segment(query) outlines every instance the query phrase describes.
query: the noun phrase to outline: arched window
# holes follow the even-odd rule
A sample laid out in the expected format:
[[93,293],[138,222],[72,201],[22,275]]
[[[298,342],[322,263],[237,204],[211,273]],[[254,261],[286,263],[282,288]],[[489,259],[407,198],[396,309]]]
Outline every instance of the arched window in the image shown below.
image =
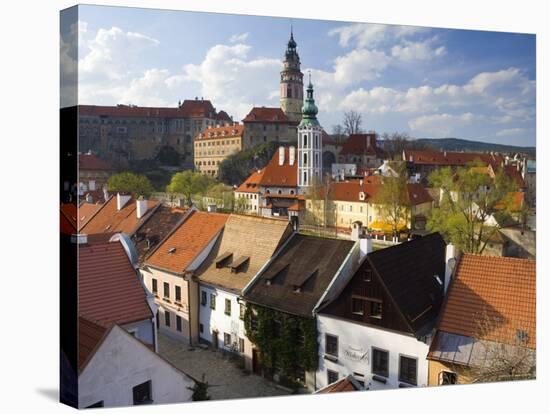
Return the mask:
[[292,89],[291,85],[288,85],[287,88],[287,98],[292,98]]
[[303,165],[306,166],[307,166],[308,163],[307,158],[307,153],[304,153],[303,156]]
[[304,134],[303,137],[303,147],[307,147],[307,134]]
[[307,185],[307,173],[305,170],[303,173],[303,185]]

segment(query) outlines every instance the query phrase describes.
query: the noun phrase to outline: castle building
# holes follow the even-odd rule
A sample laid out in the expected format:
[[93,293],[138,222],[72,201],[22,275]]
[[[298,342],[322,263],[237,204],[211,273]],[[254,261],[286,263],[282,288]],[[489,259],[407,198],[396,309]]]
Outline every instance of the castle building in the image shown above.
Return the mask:
[[303,74],[300,69],[300,59],[296,49],[297,45],[293,37],[293,33],[291,29],[291,36],[288,42],[285,54],[285,59],[283,63],[283,70],[281,71],[280,90],[280,106],[290,121],[298,123],[302,119],[303,89]]
[[194,142],[194,155],[195,171],[205,175],[217,177],[220,163],[228,157],[242,150],[243,146],[242,138],[243,134],[243,125],[235,123],[234,124],[220,127],[209,127],[195,137]]
[[318,110],[313,97],[313,86],[310,78],[307,90],[307,97],[302,109],[302,119],[298,127],[298,188],[303,189],[312,185],[316,182],[320,182],[322,178],[322,136],[323,130],[316,117]]

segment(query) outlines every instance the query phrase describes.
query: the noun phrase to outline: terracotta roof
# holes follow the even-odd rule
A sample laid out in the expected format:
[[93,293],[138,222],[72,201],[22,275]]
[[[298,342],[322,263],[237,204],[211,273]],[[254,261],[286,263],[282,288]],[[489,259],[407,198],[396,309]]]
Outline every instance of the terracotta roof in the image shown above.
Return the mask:
[[124,248],[120,242],[102,242],[90,243],[84,245],[80,245],[78,251],[78,307],[79,315],[102,326],[107,327],[114,323],[119,324],[125,324],[146,319],[152,319],[153,315],[146,299],[146,294],[137,274],[128,257]]
[[134,235],[132,239],[135,245],[138,255],[138,260],[141,265],[144,261],[145,257],[149,255],[164,238],[181,223],[189,210],[185,208],[172,207],[160,205],[148,218]]
[[353,134],[349,136],[349,138],[343,141],[342,148],[339,155],[376,155],[383,156],[383,151],[377,147],[376,135],[372,133],[367,134]]
[[124,117],[157,118],[211,118],[216,117],[215,109],[210,100],[185,100],[180,107],[173,108],[169,107],[144,107],[124,105],[110,106],[81,105],[78,107],[79,111],[79,116],[101,116]]
[[209,128],[206,129],[198,135],[195,139],[195,141],[202,141],[212,139],[228,138],[237,137],[241,137],[244,131],[244,126],[241,124],[237,125],[233,125],[217,127]]
[[348,376],[338,380],[317,391],[316,394],[333,393],[354,391],[358,391],[362,390],[362,387],[352,375],[348,375]]
[[150,265],[159,268],[180,274],[184,272],[186,269],[216,235],[220,233],[229,217],[227,214],[193,211],[179,226],[173,233],[169,235],[145,261],[146,265]]
[[[449,289],[447,298],[437,327],[439,331],[475,338],[515,345],[518,329],[527,332],[527,341],[525,345],[531,348],[536,348],[536,262],[532,260],[504,257],[494,257],[471,254],[464,254],[459,261]],[[486,314],[491,326],[491,332],[483,334],[478,317],[485,319]]]
[[[354,241],[324,238],[299,234],[294,234],[290,240],[264,270],[260,276],[247,291],[244,296],[247,301],[288,313],[302,316],[311,317],[313,310],[353,247]],[[296,292],[298,286],[300,291]]]
[[[354,180],[334,182],[331,183],[331,190],[332,192],[331,199],[339,201],[343,201],[372,203],[376,203],[376,197],[382,185],[379,178],[371,177],[367,177],[363,180]],[[407,183],[407,200],[410,205],[417,205],[433,201],[429,193],[421,184],[413,183]],[[359,194],[364,192],[364,198],[362,201]]]
[[113,170],[112,166],[107,162],[101,159],[94,154],[88,153],[83,154],[78,154],[78,167],[79,171],[86,170],[92,170],[109,171]]
[[518,187],[518,188],[522,189],[527,187],[527,186],[520,171],[518,171],[517,167],[512,165],[505,165],[504,167],[504,171],[508,177],[510,177]]
[[91,357],[93,355],[108,332],[108,328],[97,324],[84,317],[80,316],[78,320],[78,367],[79,373],[83,369],[86,363]]
[[105,203],[105,194],[103,190],[101,189],[97,189],[95,190],[89,190],[84,192],[83,196],[79,196],[80,201],[84,201],[86,200],[86,196],[89,195],[92,197],[92,202],[101,204]]
[[284,148],[285,157],[283,165],[279,165],[279,150],[276,151],[269,162],[264,169],[260,182],[261,187],[262,186],[297,187],[298,163],[298,152],[295,147],[295,157],[293,165],[290,165],[289,161],[289,148]]
[[255,193],[259,193],[259,186],[261,182],[265,169],[261,169],[253,172],[237,189],[235,189],[236,192]]
[[246,116],[242,121],[245,122],[262,122],[271,123],[275,122],[286,123],[290,123],[288,118],[281,108],[277,107],[253,107],[252,109]]
[[83,202],[78,206],[78,226],[79,230],[83,228],[87,223],[101,208],[104,204],[95,204]]
[[137,219],[136,205],[136,201],[132,198],[125,204],[121,210],[117,210],[117,196],[113,195],[107,202],[103,204],[98,212],[81,228],[81,232],[89,234],[98,233],[104,233],[123,232],[129,235],[133,235],[147,219],[154,209],[158,207],[159,202],[155,200],[148,200],[148,209],[144,217]]
[[[227,221],[221,235],[209,256],[203,263],[196,272],[202,282],[239,292],[244,288],[270,258],[279,246],[293,232],[288,220],[252,216],[236,215],[232,214]],[[223,267],[216,267],[216,258],[230,252],[232,256]],[[235,273],[227,266],[244,257],[249,258]]]
[[503,209],[508,207],[510,212],[519,212],[523,208],[525,196],[525,193],[520,191],[508,193],[506,197],[501,201],[495,205],[495,209]]
[[481,153],[469,152],[434,151],[432,150],[407,150],[404,149],[405,161],[411,161],[416,164],[421,164],[443,166],[463,166],[473,161],[478,160],[495,168],[499,167],[504,164],[504,159],[501,155]]

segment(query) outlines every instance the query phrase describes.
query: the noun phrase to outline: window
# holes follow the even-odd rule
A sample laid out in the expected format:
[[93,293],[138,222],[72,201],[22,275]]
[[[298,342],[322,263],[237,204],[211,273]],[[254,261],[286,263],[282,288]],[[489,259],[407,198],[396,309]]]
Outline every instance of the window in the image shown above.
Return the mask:
[[157,294],[158,292],[157,279],[153,278],[152,281],[152,290],[154,294]]
[[238,341],[238,350],[240,353],[244,353],[244,340],[243,338],[239,338]]
[[368,268],[369,269],[366,269],[364,273],[364,277],[363,280],[366,282],[370,282],[372,279],[372,269]]
[[224,333],[224,343],[225,347],[231,347],[231,334],[228,333]]
[[306,147],[307,147],[307,134],[304,134],[303,137],[303,146]]
[[457,384],[457,374],[453,372],[445,371],[441,371],[439,374],[439,385],[448,385]]
[[379,375],[383,377],[389,377],[389,371],[388,367],[389,361],[389,352],[375,348],[372,348],[372,374]]
[[353,314],[362,315],[364,314],[364,300],[359,298],[354,298],[356,297],[352,298],[352,312]]
[[164,285],[164,298],[169,298],[170,296],[169,289],[170,291],[169,284],[170,283],[164,282],[163,287]]
[[133,396],[133,405],[153,404],[152,395],[152,384],[150,380],[136,386],[132,388]]
[[338,372],[330,370],[327,370],[327,383],[330,384],[331,384],[337,381],[338,379]]
[[244,319],[245,313],[245,309],[246,309],[244,304],[242,303],[240,303],[239,308],[239,317],[240,319]]
[[181,288],[180,286],[176,286],[175,289],[175,301],[177,302],[181,302]]
[[306,166],[308,165],[307,154],[308,153],[304,153],[303,156],[303,165]]
[[382,302],[376,301],[369,301],[369,316],[373,318],[376,318],[381,319],[382,317]]
[[169,311],[165,311],[164,313],[165,317],[165,325],[169,327],[170,327],[170,313]]
[[216,294],[215,296],[212,292],[210,295],[210,308],[213,310],[217,309],[216,308]]
[[201,291],[201,304],[202,306],[206,306],[207,302],[207,295],[206,291]]
[[177,331],[181,332],[182,330],[182,318],[178,315],[176,315],[176,327]]
[[231,315],[231,300],[229,299],[225,299],[225,306],[224,313],[229,316]]
[[407,383],[413,385],[417,385],[417,359],[404,356],[400,356],[399,365],[399,381]]
[[325,353],[334,356],[338,357],[338,337],[329,334],[325,334]]

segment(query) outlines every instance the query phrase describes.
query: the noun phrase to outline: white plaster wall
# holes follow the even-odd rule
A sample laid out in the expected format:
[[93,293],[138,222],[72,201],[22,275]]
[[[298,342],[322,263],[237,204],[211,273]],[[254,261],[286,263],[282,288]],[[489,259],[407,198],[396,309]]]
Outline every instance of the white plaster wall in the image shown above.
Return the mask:
[[149,344],[154,345],[154,338],[153,334],[154,326],[152,319],[147,319],[133,323],[124,325],[123,327],[126,331],[131,332],[135,332],[135,336],[142,341]]
[[194,381],[189,377],[171,365],[121,329],[115,326],[96,352],[79,377],[79,408],[83,408],[103,400],[105,407],[126,406],[133,404],[133,387],[149,380],[152,380],[152,397],[155,404],[161,404],[191,401],[192,391],[186,387],[193,387]]
[[[239,318],[240,306],[237,300],[238,296],[232,293],[201,283],[199,286],[199,320],[203,327],[203,333],[199,333],[200,338],[212,343],[212,331],[218,330],[218,343],[220,349],[226,347],[231,344],[224,344],[224,333],[230,333],[232,336],[232,341],[238,343],[238,338],[242,338],[246,340],[244,321]],[[224,314],[225,306],[225,299],[231,300],[231,316]],[[210,293],[216,294],[216,310],[210,309]],[[201,291],[207,291],[207,303],[203,306],[201,303]]]
[[[320,314],[317,318],[319,349],[319,367],[317,372],[316,385],[317,390],[327,385],[327,369],[338,372],[340,379],[355,372],[365,375],[365,386],[372,390],[383,389],[399,388],[398,373],[400,355],[417,358],[417,386],[426,386],[428,382],[428,362],[426,358],[429,348],[429,340],[427,344],[419,341],[414,337],[385,330],[369,327]],[[389,376],[385,384],[372,380],[371,360],[372,356],[372,347],[378,348],[389,351]],[[325,333],[338,336],[338,359],[336,363],[323,358],[325,351]]]

